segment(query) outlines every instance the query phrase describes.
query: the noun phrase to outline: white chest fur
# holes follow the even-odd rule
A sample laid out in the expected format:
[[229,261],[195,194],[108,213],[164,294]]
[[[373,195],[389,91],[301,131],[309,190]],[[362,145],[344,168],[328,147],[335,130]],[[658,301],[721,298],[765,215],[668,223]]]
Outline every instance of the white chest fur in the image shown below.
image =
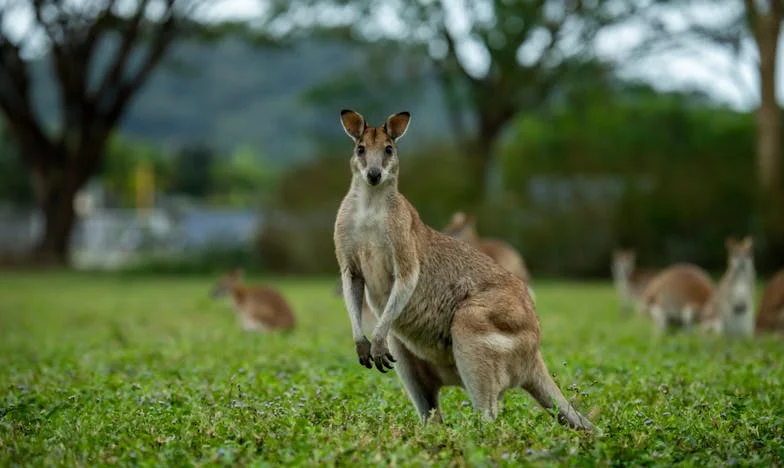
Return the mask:
[[374,308],[383,308],[392,286],[394,269],[393,254],[393,249],[387,228],[389,216],[388,206],[382,197],[371,199],[360,198],[352,211],[352,237],[356,255],[365,283],[369,297]]

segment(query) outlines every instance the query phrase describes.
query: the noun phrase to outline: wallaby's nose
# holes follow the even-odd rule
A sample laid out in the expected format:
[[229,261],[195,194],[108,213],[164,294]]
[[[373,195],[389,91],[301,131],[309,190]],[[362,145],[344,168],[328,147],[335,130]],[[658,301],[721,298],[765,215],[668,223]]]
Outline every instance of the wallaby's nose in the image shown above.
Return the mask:
[[367,178],[369,183],[374,186],[376,185],[380,182],[381,176],[381,170],[377,168],[370,168],[367,172]]

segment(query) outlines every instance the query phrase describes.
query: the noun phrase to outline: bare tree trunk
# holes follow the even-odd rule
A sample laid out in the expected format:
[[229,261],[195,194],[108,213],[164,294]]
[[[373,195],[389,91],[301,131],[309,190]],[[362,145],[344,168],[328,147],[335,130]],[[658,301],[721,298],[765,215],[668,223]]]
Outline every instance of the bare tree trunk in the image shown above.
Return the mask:
[[36,170],[34,174],[34,181],[39,207],[44,217],[44,228],[41,237],[38,241],[34,251],[34,260],[41,263],[55,265],[67,265],[69,259],[71,238],[76,219],[76,215],[74,207],[74,199],[80,185],[74,183],[75,177],[67,177],[64,171],[44,171]]
[[772,192],[779,188],[781,167],[780,163],[781,153],[781,116],[775,88],[776,60],[778,36],[766,35],[767,41],[760,42],[760,62],[759,66],[760,78],[761,101],[757,119],[757,129],[758,175],[761,186],[765,192]]

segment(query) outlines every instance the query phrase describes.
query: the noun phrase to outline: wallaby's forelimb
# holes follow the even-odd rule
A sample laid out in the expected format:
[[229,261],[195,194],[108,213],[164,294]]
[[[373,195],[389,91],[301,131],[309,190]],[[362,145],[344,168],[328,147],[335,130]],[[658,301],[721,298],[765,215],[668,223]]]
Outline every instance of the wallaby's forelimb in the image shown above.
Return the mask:
[[[371,355],[378,369],[382,372],[386,372],[393,367],[390,362],[396,362],[387,346],[387,339],[392,323],[400,314],[415,290],[419,274],[419,263],[410,261],[411,254],[400,252],[400,250],[411,248],[406,245],[396,246],[394,283],[386,305],[374,329],[371,340]],[[403,258],[409,261],[398,261]]]
[[341,275],[344,300],[348,311],[352,329],[352,336],[354,340],[359,359],[360,364],[368,368],[372,368],[370,349],[371,349],[370,343],[364,334],[362,327],[362,307],[364,292],[364,281],[361,276],[352,272],[348,269],[344,269]]

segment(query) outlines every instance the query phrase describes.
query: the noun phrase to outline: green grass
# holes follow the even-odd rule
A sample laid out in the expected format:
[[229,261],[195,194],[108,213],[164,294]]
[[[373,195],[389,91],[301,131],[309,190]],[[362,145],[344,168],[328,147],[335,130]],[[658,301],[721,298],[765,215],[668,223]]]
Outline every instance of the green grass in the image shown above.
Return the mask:
[[0,464],[121,464],[388,465],[608,465],[782,465],[784,458],[784,346],[779,338],[731,343],[683,333],[656,345],[643,318],[619,319],[613,290],[609,284],[541,283],[535,285],[543,333],[542,352],[561,389],[604,431],[601,436],[584,435],[560,426],[523,392],[507,392],[500,418],[487,424],[473,412],[462,389],[448,388],[443,397],[444,425],[421,426],[395,375],[365,369],[356,362],[348,321],[340,299],[333,296],[334,280],[275,279],[298,313],[299,329],[288,335],[260,335],[241,332],[227,305],[207,299],[211,278],[163,278],[62,274],[0,276]]

